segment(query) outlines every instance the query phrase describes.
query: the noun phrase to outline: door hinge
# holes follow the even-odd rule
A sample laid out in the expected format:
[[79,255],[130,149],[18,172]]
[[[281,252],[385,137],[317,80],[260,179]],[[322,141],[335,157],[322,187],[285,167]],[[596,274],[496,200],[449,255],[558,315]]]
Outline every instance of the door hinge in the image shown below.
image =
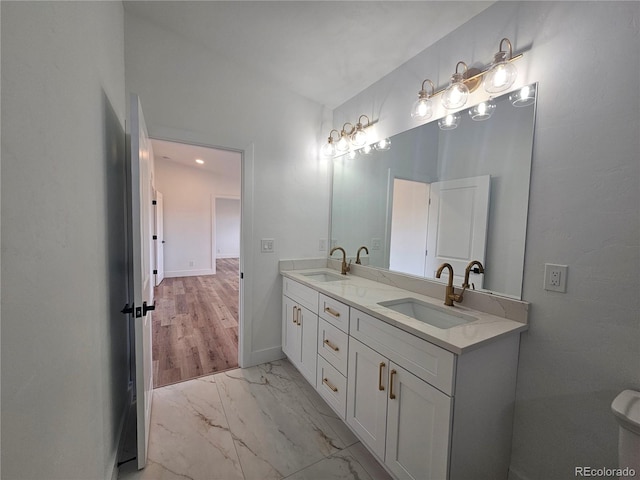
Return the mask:
[[157,205],[157,201],[156,200],[152,200],[152,205]]
[[152,271],[154,272],[152,273],[157,275],[158,274],[158,270],[156,269],[155,269]]
[[153,235],[152,238],[153,240],[157,240],[158,239],[157,235]]

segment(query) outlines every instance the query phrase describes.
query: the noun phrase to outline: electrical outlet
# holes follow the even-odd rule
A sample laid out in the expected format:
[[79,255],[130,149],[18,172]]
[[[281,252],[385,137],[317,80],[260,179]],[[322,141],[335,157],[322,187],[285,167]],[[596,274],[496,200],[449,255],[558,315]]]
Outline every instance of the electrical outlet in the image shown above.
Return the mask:
[[189,267],[193,267],[195,264],[196,263],[192,260],[189,260]]
[[319,251],[326,251],[327,249],[327,240],[325,239],[320,239],[319,242]]
[[263,238],[265,239],[261,239],[261,252],[264,253],[273,253],[275,250],[275,240],[271,238]]
[[549,291],[566,292],[566,284],[567,280],[568,266],[564,265],[549,264],[545,264],[544,289]]
[[381,250],[381,243],[382,243],[380,238],[372,238],[371,242],[371,246],[372,250]]

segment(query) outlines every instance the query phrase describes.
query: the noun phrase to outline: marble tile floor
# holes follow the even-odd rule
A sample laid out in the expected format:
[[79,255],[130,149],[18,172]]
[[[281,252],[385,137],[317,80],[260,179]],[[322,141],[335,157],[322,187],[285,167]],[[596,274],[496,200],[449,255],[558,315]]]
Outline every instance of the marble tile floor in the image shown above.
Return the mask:
[[164,387],[154,390],[149,447],[148,466],[137,472],[135,461],[121,465],[118,480],[261,480],[276,479],[299,480],[387,480],[391,478],[317,393],[288,361],[284,360],[245,369],[236,369]]

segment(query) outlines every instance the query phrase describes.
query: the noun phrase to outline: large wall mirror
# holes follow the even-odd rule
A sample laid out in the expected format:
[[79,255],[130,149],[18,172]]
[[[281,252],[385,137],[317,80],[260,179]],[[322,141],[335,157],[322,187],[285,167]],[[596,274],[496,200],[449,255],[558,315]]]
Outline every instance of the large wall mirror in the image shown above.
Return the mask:
[[[443,262],[451,263],[455,271],[454,284],[460,285],[469,260],[480,260],[485,267],[484,274],[471,273],[471,281],[477,289],[517,298],[521,296],[535,113],[535,97],[524,106],[513,106],[517,92],[493,99],[495,107],[490,117],[481,121],[472,120],[470,110],[460,112],[458,127],[444,130],[434,121],[393,136],[388,150],[372,150],[367,155],[361,152],[336,158],[333,165],[331,228],[332,244],[344,247],[351,257],[362,246],[368,247],[369,255],[363,257],[363,265],[434,279],[436,269]],[[525,86],[535,92],[537,85]]]

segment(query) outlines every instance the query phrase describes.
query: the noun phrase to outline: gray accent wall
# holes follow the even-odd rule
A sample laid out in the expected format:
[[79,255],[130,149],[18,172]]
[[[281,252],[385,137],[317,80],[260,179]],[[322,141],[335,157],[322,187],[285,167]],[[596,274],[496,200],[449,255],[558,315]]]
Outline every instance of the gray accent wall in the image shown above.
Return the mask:
[[[622,389],[640,389],[640,279],[640,185],[640,77],[639,2],[498,2],[334,111],[335,125],[369,112],[381,122],[376,126],[381,135],[388,136],[415,126],[408,112],[423,79],[430,78],[438,85],[445,85],[458,60],[483,65],[491,61],[502,37],[509,37],[517,52],[524,51],[524,57],[517,62],[520,84],[539,82],[523,284],[523,300],[531,302],[528,333],[522,334],[510,479],[515,480],[574,478],[574,466],[611,467],[617,465],[617,425],[610,411],[610,403]],[[548,292],[543,289],[544,263],[568,264],[567,293]]]

